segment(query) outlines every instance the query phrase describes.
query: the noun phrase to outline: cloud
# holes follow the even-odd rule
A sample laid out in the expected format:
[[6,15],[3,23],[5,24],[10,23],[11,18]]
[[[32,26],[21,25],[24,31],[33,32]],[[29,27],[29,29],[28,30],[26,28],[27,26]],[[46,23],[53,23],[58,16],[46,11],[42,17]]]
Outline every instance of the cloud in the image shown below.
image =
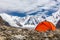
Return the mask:
[[51,0],[0,0],[0,12],[4,12],[13,11],[23,12],[27,12],[27,14],[32,14],[30,12],[32,11],[33,12],[37,11],[41,9],[49,9],[54,6],[56,6],[56,2]]

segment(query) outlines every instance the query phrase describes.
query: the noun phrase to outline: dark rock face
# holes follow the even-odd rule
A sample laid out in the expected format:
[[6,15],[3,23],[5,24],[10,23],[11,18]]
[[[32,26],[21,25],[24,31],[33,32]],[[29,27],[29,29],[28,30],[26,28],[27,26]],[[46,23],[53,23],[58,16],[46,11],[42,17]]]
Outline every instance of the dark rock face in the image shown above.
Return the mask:
[[0,15],[0,25],[3,25],[10,26],[8,22],[4,21]]
[[60,20],[59,20],[56,25],[57,28],[60,28]]

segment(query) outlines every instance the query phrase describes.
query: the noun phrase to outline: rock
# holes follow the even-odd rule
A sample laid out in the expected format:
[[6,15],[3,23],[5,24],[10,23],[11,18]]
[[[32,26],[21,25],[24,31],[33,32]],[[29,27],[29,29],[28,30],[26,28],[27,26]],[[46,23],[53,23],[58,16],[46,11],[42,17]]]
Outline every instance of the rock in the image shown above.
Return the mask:
[[55,35],[51,34],[49,35],[47,36],[51,38]]
[[0,40],[6,40],[6,37],[2,36],[0,36]]
[[4,21],[0,15],[0,25],[3,25],[10,26],[8,22]]
[[24,40],[26,38],[24,36],[20,35],[16,35],[12,36],[6,39],[7,40]]

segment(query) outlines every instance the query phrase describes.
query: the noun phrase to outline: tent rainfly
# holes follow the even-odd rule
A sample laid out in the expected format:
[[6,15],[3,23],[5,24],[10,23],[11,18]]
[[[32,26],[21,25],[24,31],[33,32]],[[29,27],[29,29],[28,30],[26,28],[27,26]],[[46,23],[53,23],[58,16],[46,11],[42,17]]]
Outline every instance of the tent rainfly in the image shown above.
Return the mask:
[[45,32],[50,30],[51,31],[55,31],[56,29],[55,25],[54,24],[50,22],[45,20],[46,21],[44,21],[40,23],[36,26],[35,30],[41,32]]

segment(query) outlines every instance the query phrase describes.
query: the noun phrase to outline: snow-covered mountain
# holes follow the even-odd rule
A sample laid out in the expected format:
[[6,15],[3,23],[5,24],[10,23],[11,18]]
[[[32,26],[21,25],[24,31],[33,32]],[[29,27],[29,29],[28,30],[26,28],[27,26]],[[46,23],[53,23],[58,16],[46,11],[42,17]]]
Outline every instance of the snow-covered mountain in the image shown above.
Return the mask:
[[[22,6],[20,5],[18,7],[19,10],[17,10],[17,8],[15,9],[15,6],[12,7],[12,6],[7,6],[6,8],[8,9],[8,11],[6,11],[5,9],[1,7],[2,10],[1,10],[0,15],[5,21],[7,21],[11,26],[14,26],[14,27],[21,27],[21,28],[25,28],[26,27],[26,28],[35,28],[38,23],[43,21],[46,20],[51,22],[56,25],[57,22],[58,22],[58,20],[60,20],[60,0],[47,0],[45,1],[43,0],[41,1],[41,3],[40,3],[40,0],[37,1],[34,1],[34,4],[33,1],[31,1],[32,2],[32,6],[30,2],[26,2],[26,3],[29,3],[29,4],[27,4],[24,6],[24,4]],[[13,11],[16,11],[17,10],[18,12],[21,12],[24,13],[26,16],[22,17],[10,15],[11,14],[11,11],[13,10]],[[14,2],[11,3],[15,3],[16,0]],[[19,9],[19,7],[23,7]],[[12,10],[10,9],[9,8],[12,8]],[[1,1],[3,3],[4,1]],[[8,1],[5,1],[5,2],[8,2]],[[25,3],[25,2],[22,1],[22,2]],[[27,0],[24,1],[27,1]],[[48,1],[46,2],[46,1]],[[11,5],[13,5],[11,4]],[[8,8],[8,7],[10,7]],[[27,7],[25,8],[25,7]],[[20,0],[21,1],[21,0]],[[4,5],[4,4],[3,4]],[[29,4],[30,4],[30,5]],[[24,7],[23,6],[24,6]],[[13,7],[14,7],[14,8]],[[10,13],[9,13],[10,12]]]
[[51,16],[47,17],[47,15],[43,14],[32,16],[34,15],[30,16],[23,17],[21,18],[22,17],[12,16],[5,13],[2,13],[0,14],[3,19],[8,22],[11,26],[24,28],[26,27],[29,28],[35,28],[38,23],[45,20],[52,22],[54,24],[55,24],[59,21],[57,20],[60,20],[60,10],[58,10],[58,11],[52,14]]

